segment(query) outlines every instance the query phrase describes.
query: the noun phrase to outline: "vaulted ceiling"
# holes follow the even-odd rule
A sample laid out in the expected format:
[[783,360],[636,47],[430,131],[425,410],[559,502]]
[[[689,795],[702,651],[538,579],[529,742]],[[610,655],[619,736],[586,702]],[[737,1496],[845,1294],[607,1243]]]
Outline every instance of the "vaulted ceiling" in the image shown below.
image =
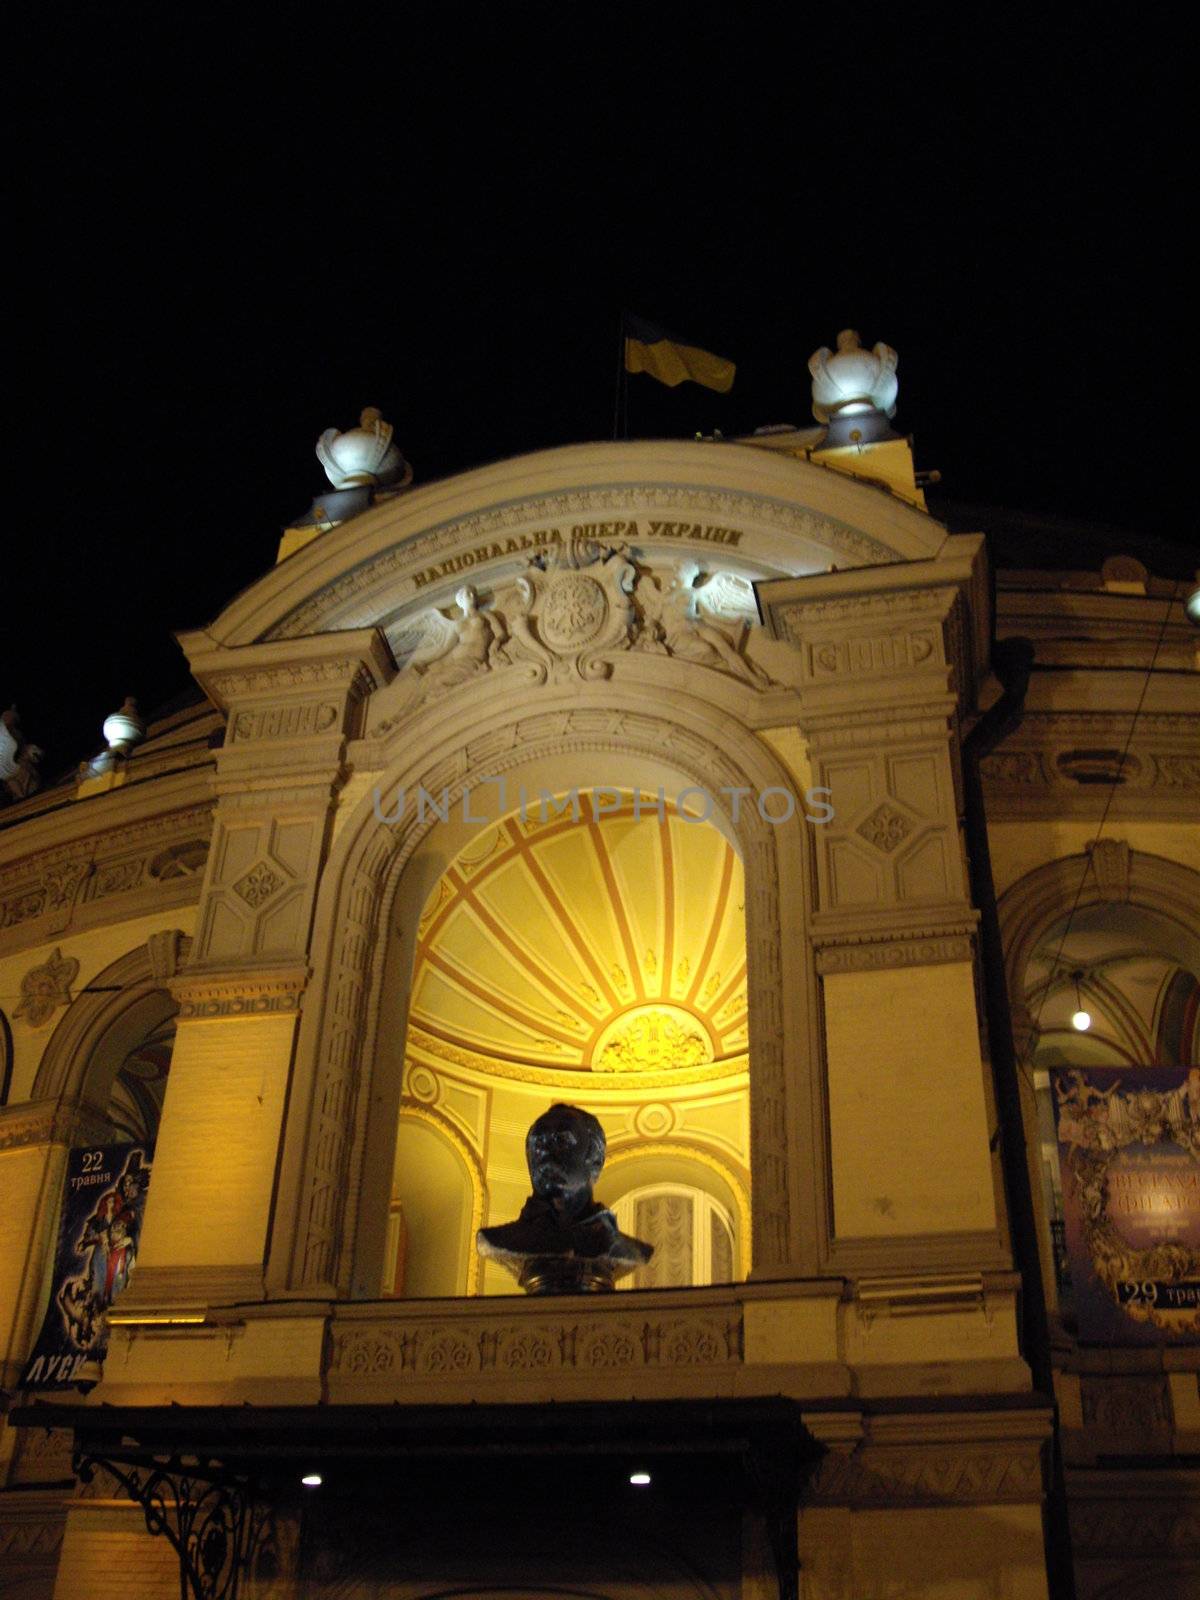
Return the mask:
[[[636,817],[634,796],[625,794],[614,811],[595,818],[588,793],[580,795],[579,817],[530,802],[524,820],[518,812],[482,830],[444,873],[425,907],[419,928],[411,1017],[416,1026],[445,1044],[499,1062],[610,1073],[743,1065],[747,1044],[746,977],[742,865],[733,847],[715,827],[666,806],[660,819],[653,796],[644,796]],[[602,805],[614,802],[613,791],[603,791]]]

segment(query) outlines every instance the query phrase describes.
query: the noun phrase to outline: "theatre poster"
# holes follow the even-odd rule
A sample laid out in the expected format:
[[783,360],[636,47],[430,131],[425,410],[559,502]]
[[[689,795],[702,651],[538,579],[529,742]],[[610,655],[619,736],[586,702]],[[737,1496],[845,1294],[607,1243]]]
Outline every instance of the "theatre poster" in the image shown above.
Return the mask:
[[152,1162],[151,1145],[124,1143],[70,1150],[49,1302],[40,1334],[22,1375],[21,1388],[37,1390],[59,1389],[97,1378],[107,1345],[107,1311],[128,1282],[135,1265]]
[[1073,1304],[1080,1342],[1122,1345],[1200,1343],[1200,1068],[1055,1068],[1051,1072]]

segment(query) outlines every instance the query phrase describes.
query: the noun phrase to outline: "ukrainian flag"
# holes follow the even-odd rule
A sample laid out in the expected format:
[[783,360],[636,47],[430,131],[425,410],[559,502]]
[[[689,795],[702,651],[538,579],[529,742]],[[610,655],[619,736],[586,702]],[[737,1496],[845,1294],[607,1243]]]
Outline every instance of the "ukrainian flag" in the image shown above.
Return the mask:
[[671,388],[685,381],[691,381],[722,393],[729,392],[734,380],[735,364],[687,342],[655,325],[627,313],[624,317],[624,369],[631,373],[644,372]]

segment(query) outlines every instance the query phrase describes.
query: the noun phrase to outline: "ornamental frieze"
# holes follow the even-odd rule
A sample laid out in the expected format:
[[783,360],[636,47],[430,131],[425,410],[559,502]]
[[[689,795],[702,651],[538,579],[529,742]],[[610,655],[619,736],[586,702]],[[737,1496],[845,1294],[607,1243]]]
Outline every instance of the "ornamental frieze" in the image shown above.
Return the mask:
[[98,921],[109,915],[107,902],[137,892],[152,895],[167,888],[176,900],[189,892],[179,880],[194,879],[194,891],[198,893],[212,829],[212,811],[207,805],[157,817],[23,859],[0,872],[0,932],[18,928],[37,919],[46,919],[39,934],[63,932],[77,920]]
[[538,1319],[407,1322],[401,1316],[339,1328],[335,1320],[328,1371],[344,1393],[352,1393],[355,1378],[368,1383],[384,1378],[405,1381],[494,1376],[501,1382],[515,1375],[571,1371],[591,1373],[613,1370],[738,1366],[742,1364],[742,1318],[738,1307],[649,1317],[621,1315],[556,1316]]
[[[430,584],[476,571],[483,565],[569,542],[571,538],[617,539],[640,547],[673,540],[709,552],[735,548],[752,558],[753,527],[787,534],[840,553],[851,564],[877,564],[896,560],[895,550],[847,525],[787,503],[736,492],[648,484],[542,496],[458,518],[401,541],[320,590],[269,630],[268,639],[294,638],[330,627],[332,614],[397,577],[405,583],[406,597],[413,597]],[[587,532],[623,523],[623,533]]]
[[864,1448],[848,1454],[832,1449],[823,1457],[808,1492],[813,1503],[827,1505],[930,1505],[1040,1501],[1044,1487],[1041,1444],[1033,1440],[999,1444],[983,1450],[963,1445],[902,1448]]
[[255,1017],[297,1013],[309,974],[307,968],[287,968],[278,970],[221,971],[185,970],[170,979],[170,990],[179,1003],[180,1020],[226,1017]]

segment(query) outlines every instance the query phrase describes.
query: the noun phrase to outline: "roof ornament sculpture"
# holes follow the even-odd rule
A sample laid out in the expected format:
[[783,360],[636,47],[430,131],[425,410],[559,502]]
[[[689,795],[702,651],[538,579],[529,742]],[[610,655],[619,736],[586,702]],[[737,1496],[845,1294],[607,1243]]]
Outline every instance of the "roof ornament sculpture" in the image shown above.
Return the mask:
[[828,424],[843,416],[866,416],[875,412],[889,418],[895,414],[898,391],[896,372],[898,357],[895,349],[878,342],[870,352],[862,347],[859,335],[855,330],[848,329],[838,333],[836,353],[823,346],[810,357],[809,366],[812,377],[812,411],[818,421]]
[[316,444],[316,454],[332,486],[337,490],[384,487],[402,487],[411,481],[414,471],[393,441],[393,427],[385,422],[378,408],[368,407],[361,412],[358,428],[342,432],[330,427],[322,433]]
[[0,805],[26,798],[40,787],[39,764],[44,751],[25,739],[15,704],[0,715]]
[[120,709],[109,714],[103,722],[102,729],[107,747],[90,761],[83,762],[79,769],[79,779],[85,780],[113,771],[146,736],[146,726],[139,714],[136,698],[127,697]]

